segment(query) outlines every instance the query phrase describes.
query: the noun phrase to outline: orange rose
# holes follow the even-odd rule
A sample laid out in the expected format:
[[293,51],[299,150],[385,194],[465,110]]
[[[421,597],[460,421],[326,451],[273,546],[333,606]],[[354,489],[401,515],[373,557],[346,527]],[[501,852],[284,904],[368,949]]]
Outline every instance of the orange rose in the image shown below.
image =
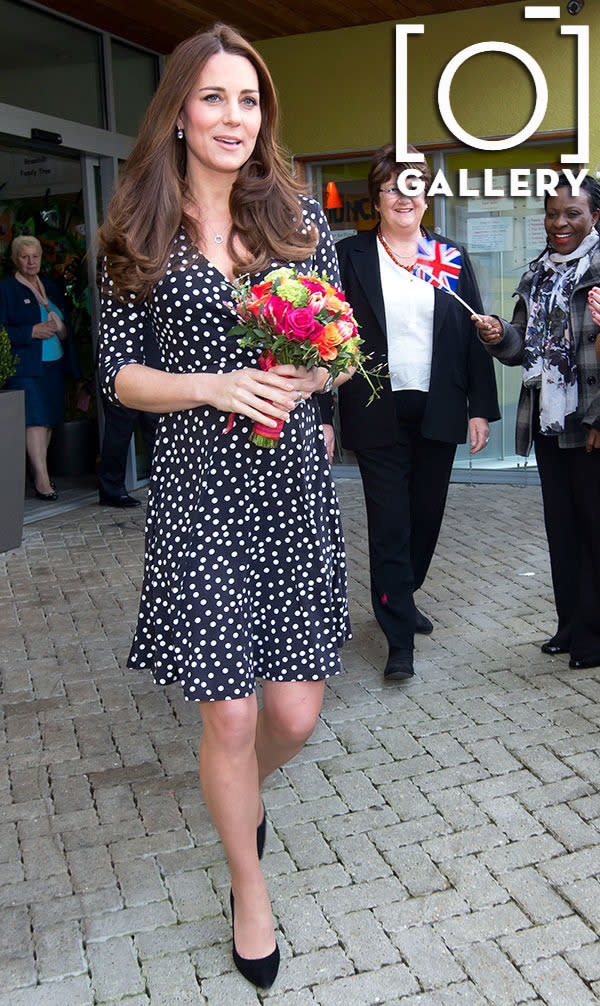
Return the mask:
[[330,323],[321,329],[311,341],[316,345],[323,360],[332,360],[336,358],[338,353],[336,346],[340,344],[343,340],[336,323]]
[[328,292],[326,296],[326,305],[328,309],[334,312],[343,312],[347,305],[345,301],[340,299],[335,293],[330,293]]

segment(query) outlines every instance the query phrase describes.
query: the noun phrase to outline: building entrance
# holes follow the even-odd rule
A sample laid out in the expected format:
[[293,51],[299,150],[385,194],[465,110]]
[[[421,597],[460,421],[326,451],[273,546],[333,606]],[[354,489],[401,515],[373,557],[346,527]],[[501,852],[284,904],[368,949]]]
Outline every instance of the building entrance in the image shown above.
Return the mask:
[[95,474],[98,440],[91,311],[90,281],[87,256],[88,238],[84,193],[85,181],[81,157],[78,153],[39,147],[6,137],[0,139],[0,281],[15,274],[10,254],[11,243],[18,235],[33,235],[40,241],[43,255],[40,276],[56,283],[64,293],[80,375],[67,378],[64,399],[64,422],[54,429],[49,452],[51,475],[83,484]]

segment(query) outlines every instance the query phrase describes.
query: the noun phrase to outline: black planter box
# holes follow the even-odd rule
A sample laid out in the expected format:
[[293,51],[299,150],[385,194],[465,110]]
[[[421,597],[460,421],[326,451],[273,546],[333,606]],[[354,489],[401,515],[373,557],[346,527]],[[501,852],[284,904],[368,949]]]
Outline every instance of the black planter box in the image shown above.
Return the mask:
[[0,553],[21,546],[23,525],[25,473],[25,398],[23,390],[0,390],[0,397],[0,467],[2,489],[0,496]]
[[96,423],[95,419],[80,419],[66,422],[54,428],[48,451],[48,470],[52,476],[79,476],[95,473],[98,448],[98,436]]

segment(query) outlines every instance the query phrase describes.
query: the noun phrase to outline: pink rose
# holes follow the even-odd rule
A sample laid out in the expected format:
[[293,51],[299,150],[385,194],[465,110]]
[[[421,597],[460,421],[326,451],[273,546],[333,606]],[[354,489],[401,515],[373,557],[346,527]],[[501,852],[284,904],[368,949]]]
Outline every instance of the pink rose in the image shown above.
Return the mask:
[[286,316],[290,308],[289,302],[277,296],[270,296],[265,304],[264,311],[264,315],[269,323],[279,332],[286,330],[284,326]]
[[311,293],[320,293],[324,295],[326,291],[326,285],[322,282],[312,277],[302,277],[301,279],[302,285],[306,287]]
[[309,307],[292,309],[288,311],[285,318],[284,327],[288,339],[296,341],[302,341],[309,338],[318,330],[323,327],[316,320],[312,310]]

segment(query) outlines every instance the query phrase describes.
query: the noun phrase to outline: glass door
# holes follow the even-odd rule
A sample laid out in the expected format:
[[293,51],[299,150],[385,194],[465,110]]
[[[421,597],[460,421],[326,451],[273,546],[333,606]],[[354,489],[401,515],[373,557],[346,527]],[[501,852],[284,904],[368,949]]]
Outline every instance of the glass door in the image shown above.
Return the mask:
[[[10,253],[11,241],[19,235],[33,235],[41,242],[43,256],[40,275],[55,282],[63,291],[70,318],[80,373],[80,379],[67,378],[64,405],[64,429],[57,428],[53,437],[52,453],[55,475],[74,478],[94,474],[97,454],[96,401],[94,378],[95,362],[92,337],[90,286],[86,254],[89,238],[87,222],[85,182],[79,153],[24,143],[5,136],[0,138],[0,281],[14,274]],[[68,438],[68,447],[62,441],[62,435]]]

